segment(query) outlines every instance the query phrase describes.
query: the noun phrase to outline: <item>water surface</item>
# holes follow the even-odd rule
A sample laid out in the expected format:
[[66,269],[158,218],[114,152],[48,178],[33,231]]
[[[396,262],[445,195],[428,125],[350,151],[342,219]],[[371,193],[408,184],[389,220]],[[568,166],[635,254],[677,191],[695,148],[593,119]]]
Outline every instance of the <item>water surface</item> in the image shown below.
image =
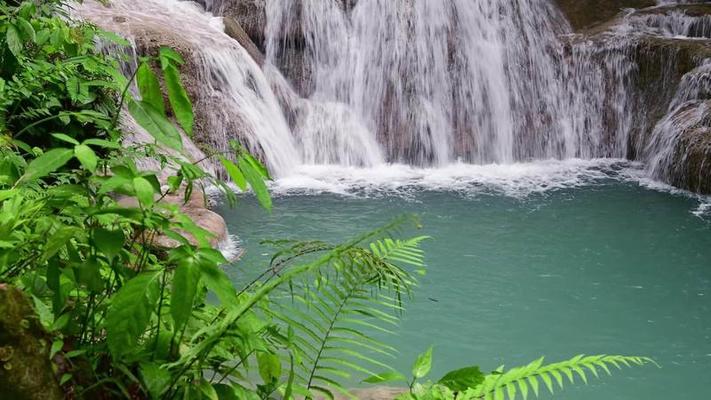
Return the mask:
[[457,191],[409,190],[406,196],[389,194],[359,196],[333,194],[276,196],[272,214],[261,211],[250,197],[242,200],[237,210],[221,209],[232,232],[238,233],[246,252],[244,259],[230,271],[236,280],[249,272],[240,269],[268,263],[267,250],[259,245],[259,240],[279,238],[313,238],[337,241],[378,226],[404,213],[419,213],[423,224],[422,232],[434,238],[424,245],[429,269],[404,317],[398,336],[386,339],[402,353],[392,364],[405,373],[416,356],[431,344],[435,346],[434,378],[450,369],[476,364],[489,371],[503,364],[513,367],[544,355],[553,362],[580,353],[648,355],[663,366],[628,370],[585,387],[570,387],[556,397],[572,400],[627,399],[666,400],[708,397],[708,371],[711,366],[711,224],[691,212],[698,207],[698,201],[683,195],[650,190],[632,182],[600,178],[590,183],[513,196],[495,190]]

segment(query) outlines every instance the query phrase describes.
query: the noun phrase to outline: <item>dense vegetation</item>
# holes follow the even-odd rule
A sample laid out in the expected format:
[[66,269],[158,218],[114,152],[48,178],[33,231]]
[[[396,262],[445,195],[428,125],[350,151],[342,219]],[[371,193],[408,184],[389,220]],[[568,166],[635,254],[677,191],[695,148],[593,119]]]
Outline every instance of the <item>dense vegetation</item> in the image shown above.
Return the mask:
[[[183,59],[174,51],[164,47],[155,58],[142,58],[135,74],[128,79],[119,71],[119,60],[95,51],[98,41],[122,44],[122,39],[62,15],[58,1],[0,2],[0,292],[18,288],[37,313],[18,322],[20,332],[36,317],[49,340],[40,352],[62,390],[43,387],[43,398],[256,399],[331,396],[356,376],[371,376],[365,382],[405,381],[412,389],[401,397],[408,399],[499,399],[538,394],[540,385],[549,389],[608,370],[609,365],[647,364],[647,358],[611,356],[577,357],[563,363],[544,365],[542,358],[527,366],[484,374],[475,366],[451,372],[435,383],[419,382],[430,373],[432,350],[420,355],[409,380],[388,368],[380,359],[394,354],[394,349],[374,338],[372,332],[386,331],[396,320],[417,281],[412,271],[423,270],[422,235],[401,241],[391,236],[406,230],[413,220],[405,218],[339,245],[320,241],[274,241],[275,254],[258,279],[236,288],[222,269],[229,262],[213,247],[214,237],[181,212],[180,204],[163,200],[179,195],[186,203],[208,185],[222,189],[225,199],[236,201],[233,189],[204,170],[201,163],[182,154],[184,136],[192,135],[193,111],[179,74]],[[241,192],[251,188],[265,209],[272,207],[266,183],[270,176],[262,164],[235,141],[232,155],[206,151],[213,163],[221,165]],[[0,392],[3,398],[23,398],[21,382],[2,380],[25,363],[12,349],[11,335],[0,332]],[[120,122],[124,108],[155,141],[130,145]],[[147,157],[157,162],[161,171],[145,171],[136,165]],[[170,247],[158,245],[157,237],[168,237],[177,243]],[[130,88],[141,94],[135,99]],[[0,304],[0,311],[13,305]]]

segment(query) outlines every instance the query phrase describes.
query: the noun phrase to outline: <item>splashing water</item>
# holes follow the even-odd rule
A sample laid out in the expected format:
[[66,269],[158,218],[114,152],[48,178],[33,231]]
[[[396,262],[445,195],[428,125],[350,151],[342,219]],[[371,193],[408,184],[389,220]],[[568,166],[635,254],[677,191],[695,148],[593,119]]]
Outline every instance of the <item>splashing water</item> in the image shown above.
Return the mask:
[[264,47],[266,62],[261,68],[236,41],[225,35],[223,21],[204,10],[220,13],[230,2],[223,0],[203,0],[198,4],[179,0],[113,0],[109,8],[90,0],[76,6],[78,15],[132,39],[134,56],[149,51],[151,41],[175,46],[188,57],[188,75],[194,82],[188,83],[198,114],[199,140],[224,151],[231,139],[240,138],[265,159],[277,178],[310,176],[328,185],[324,171],[351,176],[352,167],[382,172],[387,165],[432,173],[437,169],[472,164],[521,165],[537,161],[633,157],[649,163],[648,173],[667,181],[680,140],[678,125],[703,114],[706,109],[688,106],[705,95],[699,70],[685,78],[663,121],[648,121],[633,91],[638,69],[635,58],[635,43],[642,34],[667,38],[710,36],[708,19],[668,9],[666,4],[626,15],[611,31],[590,37],[577,36],[552,1],[464,0],[333,0],[315,1],[265,0]]

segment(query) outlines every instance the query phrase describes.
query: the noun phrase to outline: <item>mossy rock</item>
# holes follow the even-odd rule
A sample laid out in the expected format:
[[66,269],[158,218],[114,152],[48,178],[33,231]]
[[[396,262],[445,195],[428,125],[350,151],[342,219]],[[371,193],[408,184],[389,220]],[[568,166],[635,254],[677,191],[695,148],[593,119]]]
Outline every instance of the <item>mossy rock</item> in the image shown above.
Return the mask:
[[556,2],[575,30],[578,31],[611,20],[620,13],[623,9],[632,8],[636,9],[650,7],[656,5],[656,0],[556,0]]
[[50,347],[50,342],[47,334],[43,328],[29,299],[22,291],[8,285],[0,284],[0,397],[4,400],[59,400],[65,398],[55,378],[49,357]]

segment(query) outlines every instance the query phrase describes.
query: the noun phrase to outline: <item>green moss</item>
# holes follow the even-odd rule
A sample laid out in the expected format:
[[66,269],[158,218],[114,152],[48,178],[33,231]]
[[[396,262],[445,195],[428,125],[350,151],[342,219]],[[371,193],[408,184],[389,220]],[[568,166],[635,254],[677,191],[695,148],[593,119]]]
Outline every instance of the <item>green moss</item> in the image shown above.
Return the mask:
[[0,387],[2,391],[3,399],[24,400],[58,400],[64,397],[54,376],[49,358],[49,347],[44,339],[47,335],[39,321],[29,299],[19,290],[7,285],[0,285]]

